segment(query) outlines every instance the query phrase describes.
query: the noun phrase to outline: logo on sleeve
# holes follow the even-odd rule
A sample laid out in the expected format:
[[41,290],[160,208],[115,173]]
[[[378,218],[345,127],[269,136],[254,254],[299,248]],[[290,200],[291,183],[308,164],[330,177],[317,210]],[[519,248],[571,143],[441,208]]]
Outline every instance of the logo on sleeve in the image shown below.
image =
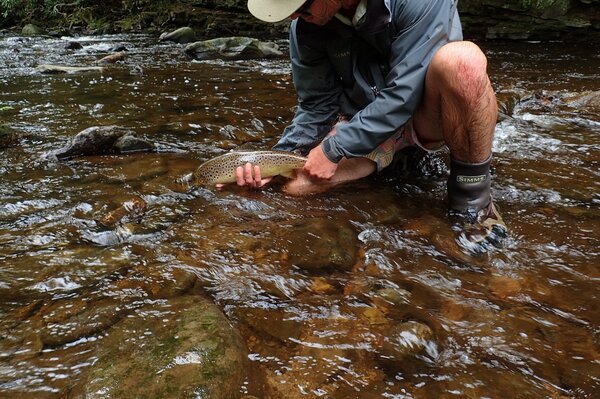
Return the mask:
[[343,51],[340,51],[333,54],[334,58],[342,58],[349,57],[351,54],[351,52],[347,50]]

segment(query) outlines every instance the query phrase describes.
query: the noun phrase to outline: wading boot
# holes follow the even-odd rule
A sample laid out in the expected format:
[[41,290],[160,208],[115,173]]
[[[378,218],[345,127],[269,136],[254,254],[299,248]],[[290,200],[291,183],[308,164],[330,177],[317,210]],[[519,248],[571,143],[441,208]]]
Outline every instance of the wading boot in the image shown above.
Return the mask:
[[487,160],[481,163],[473,164],[451,159],[450,176],[447,186],[449,205],[449,214],[452,221],[456,223],[460,232],[457,240],[461,246],[472,253],[482,253],[487,251],[491,245],[501,248],[502,240],[507,234],[507,228],[492,200],[490,189],[491,185],[490,167],[491,155]]

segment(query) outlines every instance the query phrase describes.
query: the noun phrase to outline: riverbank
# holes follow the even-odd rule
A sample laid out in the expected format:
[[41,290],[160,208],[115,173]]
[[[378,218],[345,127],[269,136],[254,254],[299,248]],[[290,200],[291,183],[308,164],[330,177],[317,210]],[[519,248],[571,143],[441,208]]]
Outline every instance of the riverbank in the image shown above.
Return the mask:
[[[147,1],[117,0],[98,4],[84,1],[33,7],[22,4],[20,0],[12,0],[2,4],[4,8],[0,16],[0,28],[14,32],[20,32],[23,26],[30,23],[39,26],[48,33],[59,35],[130,33],[160,33],[184,26],[191,26],[203,39],[224,36],[250,36],[260,38],[286,38],[289,24],[287,20],[277,24],[268,24],[257,20],[246,10],[246,0],[232,0],[217,2],[211,0]],[[466,38],[491,40],[584,41],[600,39],[600,0],[550,0],[542,1],[514,0],[505,1],[489,0],[460,0],[459,7]]]

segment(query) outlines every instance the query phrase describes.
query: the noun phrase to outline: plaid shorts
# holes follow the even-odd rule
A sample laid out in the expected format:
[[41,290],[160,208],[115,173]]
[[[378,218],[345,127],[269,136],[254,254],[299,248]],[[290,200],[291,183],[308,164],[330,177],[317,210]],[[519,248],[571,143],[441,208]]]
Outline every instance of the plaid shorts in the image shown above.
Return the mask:
[[440,143],[440,145],[432,149],[425,148],[418,139],[411,118],[407,123],[396,131],[392,136],[382,143],[371,152],[364,157],[370,159],[376,163],[378,173],[393,162],[395,154],[399,151],[409,146],[416,146],[429,153],[433,152],[437,152],[441,150],[445,147],[445,143]]

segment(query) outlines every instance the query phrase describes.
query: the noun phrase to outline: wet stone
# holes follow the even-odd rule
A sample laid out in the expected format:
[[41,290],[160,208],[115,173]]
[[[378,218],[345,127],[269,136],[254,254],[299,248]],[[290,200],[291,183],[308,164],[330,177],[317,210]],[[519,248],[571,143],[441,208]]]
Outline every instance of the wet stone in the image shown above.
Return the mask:
[[18,135],[10,128],[6,125],[4,125],[0,124],[0,149],[9,147],[16,143],[18,140]]
[[[295,347],[294,355],[288,359],[284,366],[276,374],[267,369],[266,387],[267,397],[277,398],[296,399],[311,397],[336,398],[363,397],[362,392],[368,392],[371,384],[376,384],[383,380],[383,373],[377,369],[374,358],[358,348],[372,345],[376,339],[371,331],[369,324],[364,318],[357,319],[353,317],[334,317],[323,319],[313,319],[306,323],[300,339],[303,343]],[[340,381],[360,382],[361,392],[360,396],[344,394]]]
[[329,294],[335,291],[335,287],[331,284],[325,279],[320,277],[318,277],[313,279],[310,287],[313,292],[320,294]]
[[83,155],[94,155],[109,152],[112,147],[118,138],[130,133],[128,130],[117,126],[95,126],[86,129],[80,132],[72,138],[69,144],[53,153],[59,159],[66,159]]
[[154,305],[145,312],[143,307],[137,316],[125,319],[113,328],[103,340],[103,344],[97,351],[97,360],[88,372],[87,379],[83,385],[84,393],[74,397],[83,398],[131,397],[144,398],[201,398],[220,399],[239,397],[240,388],[246,378],[248,353],[242,338],[216,306],[206,299],[198,296],[183,296],[166,301],[161,312]]
[[522,290],[522,286],[521,282],[517,279],[507,276],[495,275],[490,277],[488,284],[490,291],[496,296],[503,299],[516,296],[520,294]]
[[286,238],[286,242],[289,262],[305,270],[314,270],[331,269],[349,271],[355,263],[358,243],[358,239],[355,231],[349,223],[342,223],[319,219],[308,219],[297,223],[290,228],[290,236]]
[[191,43],[187,45],[184,51],[190,57],[199,60],[222,59],[234,60],[279,57],[283,55],[278,49],[278,45],[272,42],[262,42],[256,39],[247,37],[229,37],[227,38],[219,38]]
[[161,268],[149,270],[144,270],[140,268],[126,277],[115,282],[114,286],[120,290],[126,291],[130,290],[135,291],[141,290],[152,298],[157,299],[161,298],[165,299],[183,295],[192,290],[197,280],[196,274],[181,268],[174,267],[172,268]]
[[183,44],[194,42],[196,40],[196,36],[195,32],[192,28],[188,27],[183,27],[168,33],[162,33],[159,39],[161,41],[169,41],[178,43]]
[[129,51],[127,47],[123,44],[118,44],[120,45],[113,46],[113,47],[109,49],[109,51],[114,52],[118,52]]
[[275,312],[259,308],[242,308],[236,314],[237,318],[249,325],[253,329],[260,334],[283,342],[289,342],[291,338],[297,340],[300,336],[302,329],[302,324],[291,317],[293,315],[280,312]]
[[427,344],[433,337],[433,332],[429,326],[414,321],[407,322],[392,326],[389,331],[380,350],[381,357],[394,362],[406,360],[409,357],[421,353],[425,348]]
[[460,264],[469,265],[473,266],[475,262],[474,257],[470,256],[467,248],[462,248],[454,237],[450,235],[444,234],[435,233],[431,238],[432,242],[436,248],[436,249],[454,261]]
[[547,112],[563,112],[572,109],[576,109],[578,113],[593,115],[597,115],[600,108],[600,90],[594,91],[574,92],[547,91],[535,92],[528,96],[519,99],[518,105],[526,109],[531,110]]
[[[182,295],[194,286],[197,278],[194,274],[179,268],[167,269],[147,269],[143,267],[129,272],[119,271],[107,277],[105,283],[82,289],[78,291],[82,296],[78,298],[66,298],[50,301],[37,300],[6,315],[0,320],[0,338],[0,353],[11,356],[18,349],[21,356],[38,356],[43,348],[57,348],[76,341],[105,334],[113,326],[140,306],[139,297],[166,298]],[[89,293],[85,300],[84,292]]]
[[73,41],[69,41],[65,44],[64,48],[67,50],[78,50],[83,48],[83,46],[78,42]]
[[60,160],[73,158],[79,156],[102,155],[102,154],[119,153],[146,152],[154,150],[153,144],[137,138],[133,134],[130,130],[122,127],[112,125],[110,126],[95,126],[85,129],[74,136],[66,146],[51,153],[53,155]]
[[383,325],[387,325],[388,321],[385,315],[382,311],[375,307],[366,307],[361,311],[360,317],[367,325],[372,326]]
[[129,134],[119,138],[114,144],[113,149],[118,153],[122,154],[142,152],[151,152],[155,150],[154,144],[147,141],[134,136]]
[[376,306],[384,312],[393,309],[403,306],[410,305],[411,294],[409,291],[399,288],[382,288],[376,292],[373,301]]
[[[94,302],[94,306],[89,308],[84,307],[80,312],[59,323],[47,323],[41,328],[39,337],[45,348],[58,346],[73,342],[80,338],[93,336],[108,329],[123,317],[125,309],[119,307],[119,303],[112,299],[106,299]],[[66,309],[58,309],[64,312]]]
[[147,209],[147,204],[141,197],[134,197],[130,200],[125,202],[115,210],[111,211],[98,220],[98,223],[102,226],[108,228],[114,228],[119,222],[139,219]]
[[443,301],[440,308],[440,312],[443,318],[454,321],[460,321],[464,320],[471,314],[472,310],[471,308],[452,299],[448,299]]
[[34,314],[40,309],[43,304],[43,300],[38,299],[25,306],[16,309],[12,316],[17,321],[21,321],[26,319],[30,317]]
[[120,307],[121,303],[111,298],[103,298],[92,302],[79,299],[66,299],[49,302],[45,304],[38,301],[19,309],[5,317],[0,325],[0,331],[4,331],[16,340],[31,340],[39,342],[38,350],[49,347],[55,347],[72,342],[84,337],[90,337],[109,328],[121,318],[125,312],[124,308]]
[[374,284],[370,281],[361,276],[360,278],[356,278],[349,282],[345,284],[343,290],[344,296],[360,296],[368,294],[373,288]]
[[[433,215],[429,214],[425,214],[417,217],[413,219],[407,220],[403,228],[408,234],[413,235],[419,237],[426,237],[431,236],[433,232],[439,229],[441,221]],[[445,223],[445,219],[443,222]]]
[[577,93],[566,99],[565,102],[570,106],[576,108],[587,108],[594,111],[598,112],[600,109],[600,89],[595,91],[589,91],[581,93]]

